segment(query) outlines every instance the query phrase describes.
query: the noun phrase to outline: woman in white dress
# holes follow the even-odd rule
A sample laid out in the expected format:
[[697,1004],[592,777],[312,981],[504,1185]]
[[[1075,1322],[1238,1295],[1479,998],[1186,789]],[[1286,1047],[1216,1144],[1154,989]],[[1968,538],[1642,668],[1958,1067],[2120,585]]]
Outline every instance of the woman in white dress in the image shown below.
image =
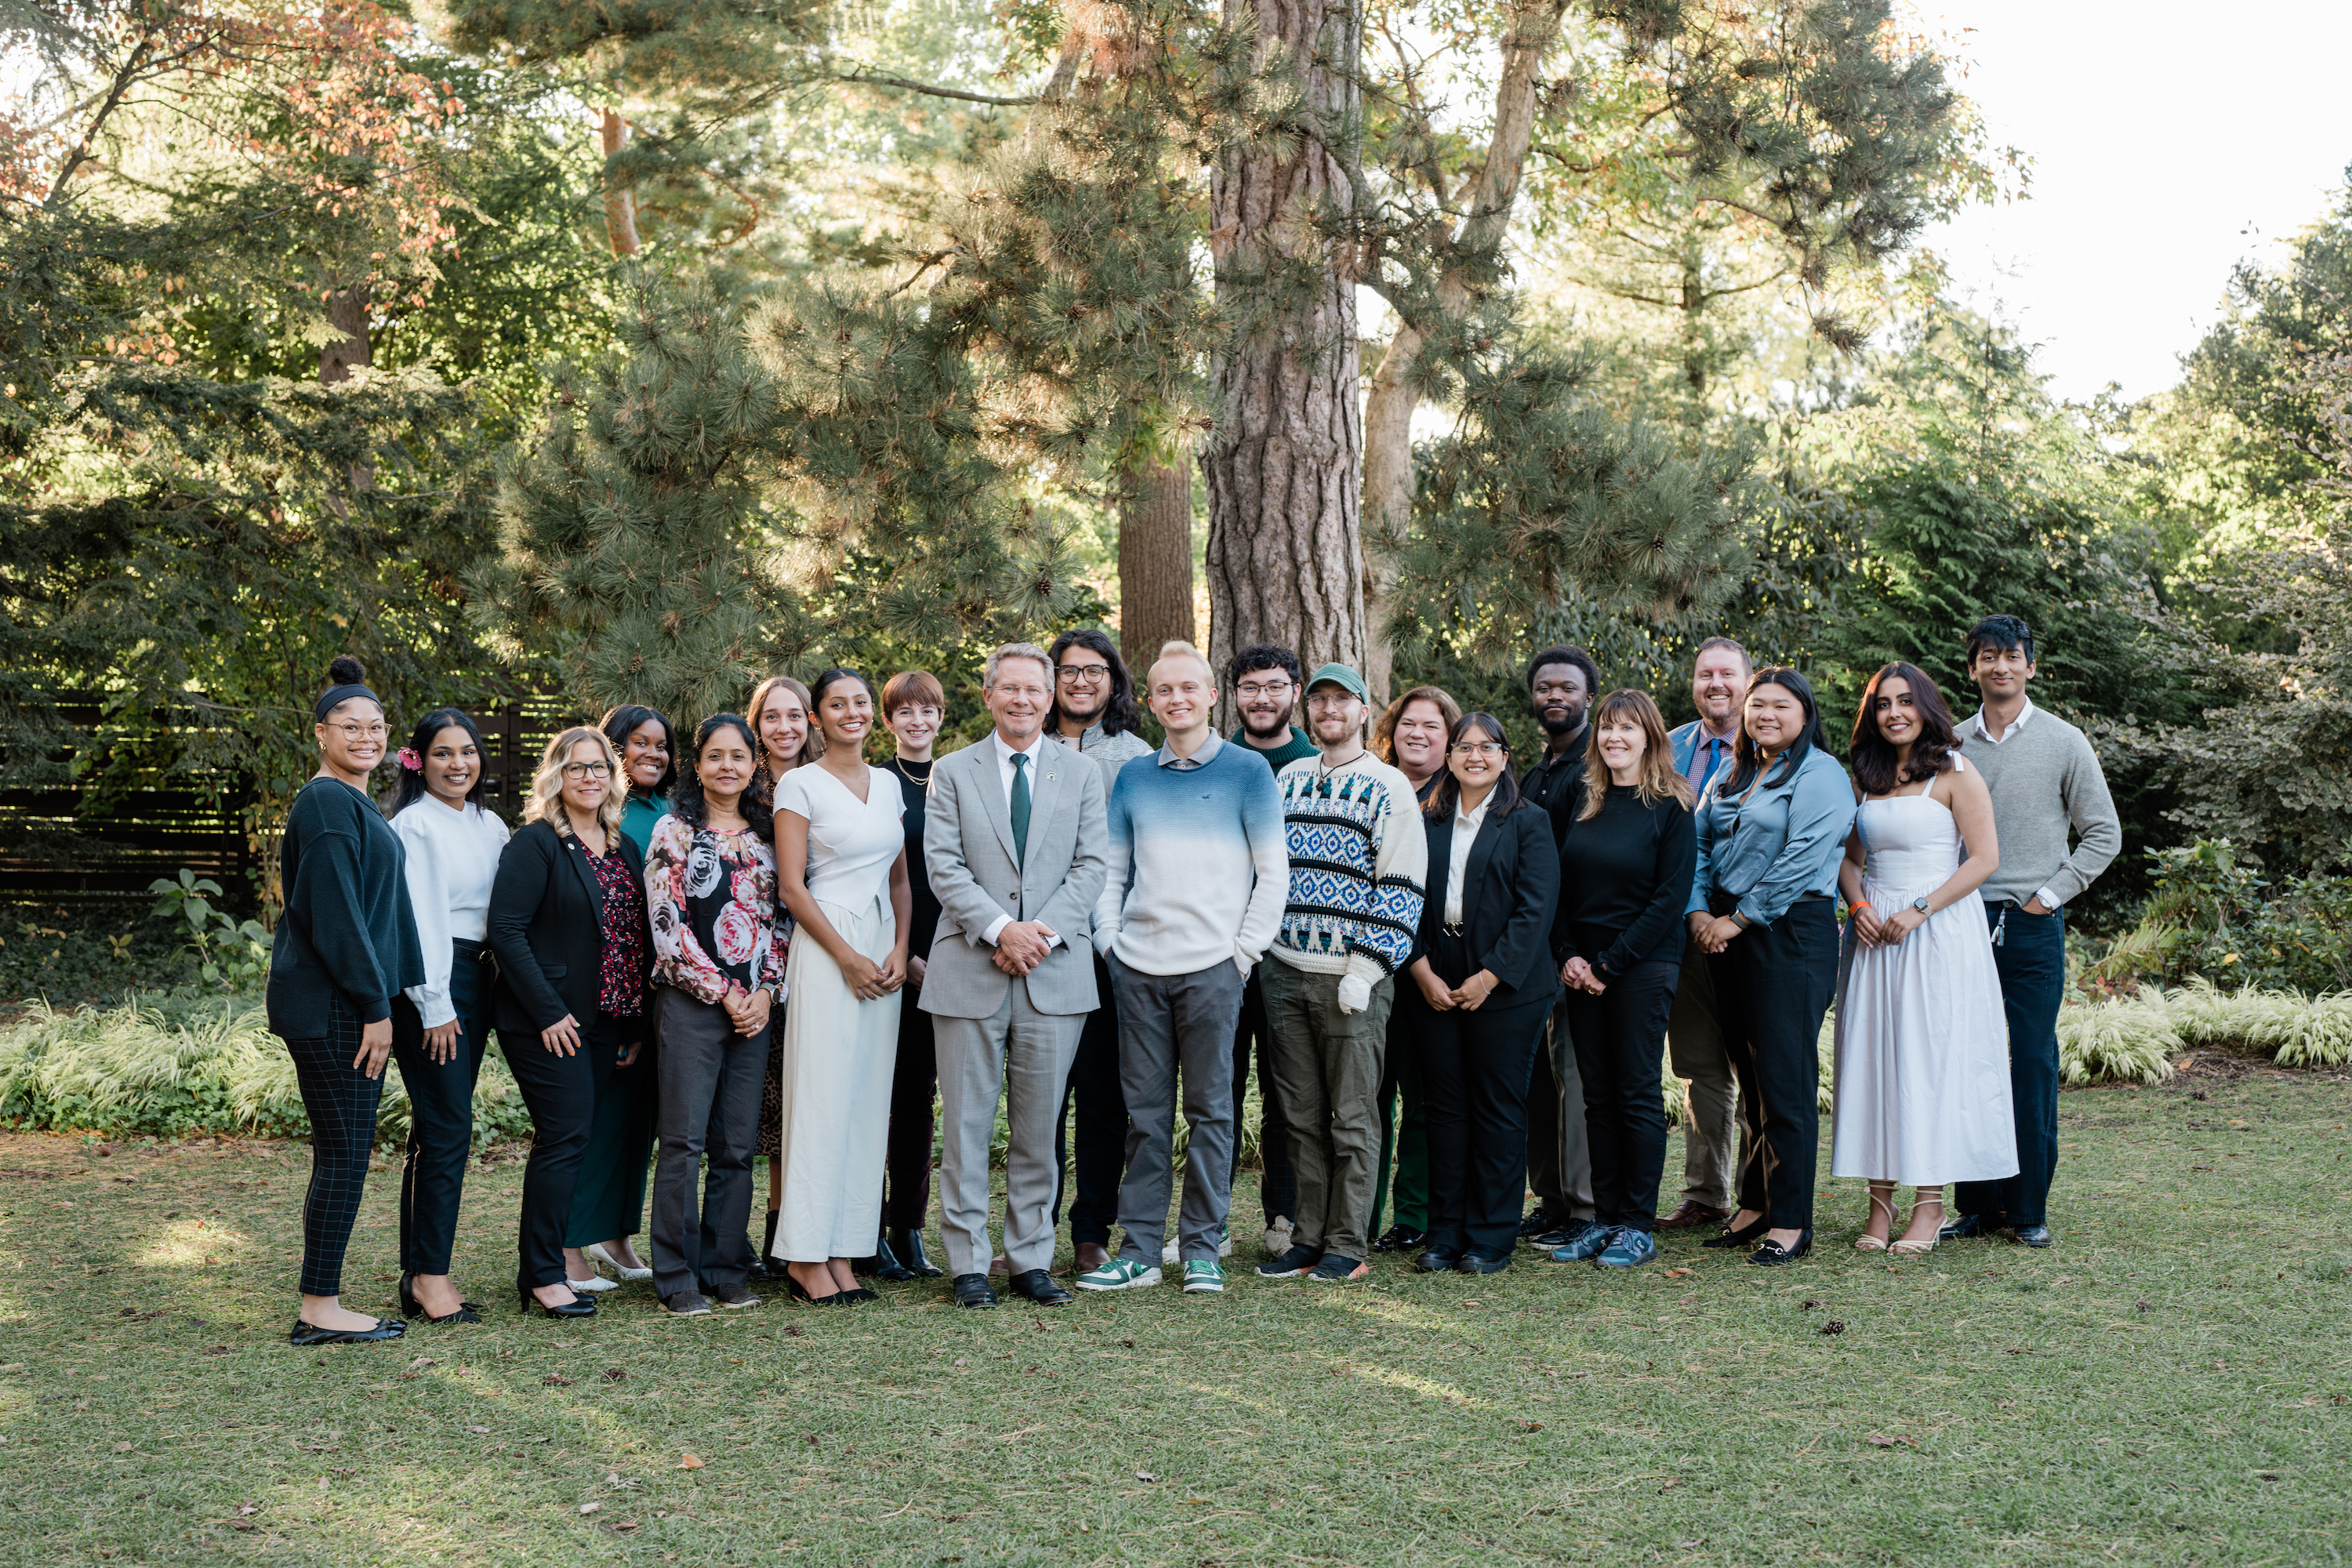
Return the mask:
[[895,777],[862,760],[877,706],[873,686],[856,671],[826,670],[813,685],[812,711],[824,743],[816,763],[783,773],[775,784],[775,846],[780,893],[797,926],[787,962],[788,1009],[780,1049],[782,1090],[778,1163],[782,1169],[782,1206],[769,1251],[785,1263],[793,1298],[820,1304],[848,1304],[876,1299],[856,1282],[850,1260],[877,1253],[901,988],[908,973],[912,897],[900,819],[905,801]]
[[[2018,1170],[2009,1077],[2005,1015],[1979,888],[1999,866],[1992,805],[1983,776],[1965,765],[1950,712],[1933,682],[1915,666],[1898,662],[1882,668],[1862,695],[1850,756],[1859,810],[1840,871],[1840,886],[1852,910],[1836,1013],[1832,1175],[1867,1179],[1871,1209],[1857,1248],[1914,1256],[1933,1250],[1944,1216],[1944,1183],[2001,1179]],[[1914,1185],[1916,1203],[1901,1237],[1891,1240],[1895,1184]]]

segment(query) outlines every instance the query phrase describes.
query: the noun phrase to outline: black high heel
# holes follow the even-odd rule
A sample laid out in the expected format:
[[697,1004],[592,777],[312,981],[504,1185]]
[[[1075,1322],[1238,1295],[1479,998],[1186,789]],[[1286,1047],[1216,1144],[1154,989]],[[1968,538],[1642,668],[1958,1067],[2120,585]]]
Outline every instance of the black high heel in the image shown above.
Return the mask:
[[798,1301],[814,1306],[837,1306],[846,1304],[844,1292],[837,1292],[820,1297],[812,1295],[786,1268],[782,1276],[792,1297]]
[[1765,1240],[1748,1258],[1748,1262],[1759,1267],[1775,1267],[1792,1262],[1806,1256],[1811,1249],[1814,1233],[1811,1227],[1805,1227],[1801,1232],[1792,1248],[1769,1239]]
[[1742,1246],[1760,1236],[1769,1229],[1769,1216],[1759,1214],[1759,1217],[1748,1226],[1736,1228],[1727,1227],[1717,1236],[1701,1242],[1703,1247],[1714,1249],[1727,1249]]
[[533,1287],[518,1279],[517,1287],[522,1312],[527,1319],[535,1306],[546,1317],[553,1319],[582,1319],[594,1316],[597,1309],[593,1298],[578,1296],[570,1303],[559,1306],[550,1306],[537,1300],[532,1293]]
[[454,1322],[481,1322],[480,1304],[461,1299],[458,1310],[452,1313],[436,1317],[428,1314],[413,1291],[411,1282],[415,1277],[414,1272],[404,1272],[400,1279],[398,1291],[403,1317],[412,1320],[422,1317],[429,1323],[437,1325]]
[[[894,1229],[886,1232],[887,1246],[905,1272],[904,1279],[940,1278],[944,1271],[929,1262],[925,1253],[922,1234],[919,1229]],[[887,1275],[883,1277],[896,1279],[902,1276]]]

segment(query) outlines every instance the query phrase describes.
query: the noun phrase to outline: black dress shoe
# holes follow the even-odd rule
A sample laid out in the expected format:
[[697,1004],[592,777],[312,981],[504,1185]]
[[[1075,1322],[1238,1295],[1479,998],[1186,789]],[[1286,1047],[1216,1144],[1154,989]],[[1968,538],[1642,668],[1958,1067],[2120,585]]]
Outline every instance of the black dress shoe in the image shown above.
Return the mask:
[[872,1258],[863,1261],[862,1265],[854,1265],[854,1271],[886,1280],[901,1281],[910,1280],[919,1277],[900,1259],[891,1240],[891,1233],[885,1232],[877,1243],[877,1252]]
[[1426,1232],[1400,1224],[1392,1226],[1373,1243],[1373,1251],[1380,1252],[1411,1251],[1425,1240]]
[[1008,1281],[1008,1287],[1013,1293],[1022,1296],[1041,1306],[1056,1306],[1069,1304],[1075,1298],[1054,1279],[1045,1269],[1034,1269],[1012,1277]]
[[2000,1216],[1964,1214],[1948,1221],[1938,1231],[1938,1241],[1947,1241],[1990,1237],[2003,1227]]
[[848,1304],[846,1292],[835,1291],[821,1296],[812,1294],[789,1270],[788,1267],[773,1271],[774,1275],[781,1277],[787,1288],[788,1293],[794,1300],[814,1306],[840,1306]]
[[596,1303],[593,1297],[576,1295],[572,1302],[552,1307],[538,1300],[532,1293],[533,1286],[518,1281],[518,1293],[523,1315],[530,1317],[534,1308],[546,1317],[553,1319],[583,1319],[595,1316]]
[[1813,1230],[1808,1227],[1801,1231],[1793,1247],[1787,1247],[1769,1239],[1764,1240],[1747,1261],[1759,1267],[1775,1267],[1792,1262],[1807,1255],[1811,1250],[1813,1239]]
[[965,1274],[955,1277],[951,1282],[955,1301],[961,1308],[991,1309],[999,1306],[999,1300],[990,1285],[988,1276],[982,1274]]
[[1517,1232],[1521,1238],[1531,1243],[1535,1237],[1559,1228],[1561,1222],[1550,1216],[1539,1207],[1524,1216]]
[[1513,1259],[1508,1254],[1497,1254],[1474,1249],[1464,1253],[1455,1264],[1456,1271],[1472,1275],[1485,1275],[1501,1272],[1511,1267]]
[[860,1287],[837,1293],[836,1300],[843,1305],[854,1305],[879,1300],[878,1294],[869,1289]]
[[944,1271],[929,1262],[926,1255],[921,1231],[915,1229],[894,1229],[886,1232],[887,1244],[901,1267],[908,1271],[907,1278],[939,1278]]
[[780,1211],[771,1210],[766,1213],[762,1242],[747,1271],[747,1278],[752,1280],[772,1280],[785,1277],[785,1270],[779,1267],[772,1267],[771,1259],[775,1233],[780,1218]]
[[289,1343],[299,1348],[341,1343],[352,1343],[396,1340],[404,1336],[405,1323],[393,1320],[376,1320],[373,1328],[362,1330],[337,1330],[318,1328],[298,1318],[289,1333]]
[[1760,1215],[1745,1227],[1727,1228],[1716,1237],[1706,1239],[1700,1244],[1706,1248],[1727,1249],[1740,1247],[1762,1235],[1770,1228],[1768,1216]]
[[1462,1258],[1459,1253],[1433,1247],[1423,1251],[1414,1258],[1413,1267],[1418,1272],[1432,1273],[1452,1271]]
[[2054,1237],[2049,1226],[2045,1224],[2040,1225],[2011,1226],[2007,1235],[2018,1244],[2036,1248],[2046,1248],[2053,1245]]

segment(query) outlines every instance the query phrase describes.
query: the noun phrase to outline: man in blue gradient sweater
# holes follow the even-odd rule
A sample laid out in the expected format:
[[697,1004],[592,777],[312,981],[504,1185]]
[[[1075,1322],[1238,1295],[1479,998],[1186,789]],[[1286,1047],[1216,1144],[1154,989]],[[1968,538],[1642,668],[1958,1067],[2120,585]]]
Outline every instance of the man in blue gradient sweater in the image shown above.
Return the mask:
[[1180,1068],[1190,1142],[1177,1237],[1186,1293],[1215,1293],[1224,1289],[1219,1251],[1226,1223],[1234,1149],[1239,1132],[1231,1051],[1244,981],[1280,928],[1288,881],[1284,810],[1273,773],[1261,758],[1219,737],[1211,725],[1217,681],[1205,658],[1188,642],[1167,643],[1147,676],[1148,700],[1167,734],[1161,749],[1122,764],[1109,795],[1109,868],[1095,919],[1095,943],[1106,960],[1117,1000],[1121,1082],[1128,1115],[1126,1173],[1119,1193],[1120,1252],[1074,1281],[1081,1290],[1113,1290],[1158,1284],[1172,1180],[1172,1124]]

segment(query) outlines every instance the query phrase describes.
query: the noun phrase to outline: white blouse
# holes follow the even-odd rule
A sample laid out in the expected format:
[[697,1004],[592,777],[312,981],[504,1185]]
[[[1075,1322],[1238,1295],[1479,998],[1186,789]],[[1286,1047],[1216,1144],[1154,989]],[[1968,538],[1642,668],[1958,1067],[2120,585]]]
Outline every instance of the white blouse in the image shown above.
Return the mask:
[[818,764],[809,764],[786,772],[775,785],[775,809],[800,814],[810,825],[806,878],[809,891],[818,901],[861,911],[878,898],[887,899],[890,868],[906,846],[901,819],[906,802],[896,775],[867,766],[867,798],[861,803],[848,786]]
[[1492,790],[1474,811],[1463,812],[1458,803],[1450,847],[1449,870],[1443,922],[1449,927],[1459,927],[1464,920],[1466,862],[1493,798]]
[[456,811],[428,794],[400,811],[390,822],[405,850],[405,872],[422,950],[425,980],[404,992],[428,1030],[456,1019],[450,984],[455,940],[482,942],[492,882],[510,831],[500,819],[471,803]]

